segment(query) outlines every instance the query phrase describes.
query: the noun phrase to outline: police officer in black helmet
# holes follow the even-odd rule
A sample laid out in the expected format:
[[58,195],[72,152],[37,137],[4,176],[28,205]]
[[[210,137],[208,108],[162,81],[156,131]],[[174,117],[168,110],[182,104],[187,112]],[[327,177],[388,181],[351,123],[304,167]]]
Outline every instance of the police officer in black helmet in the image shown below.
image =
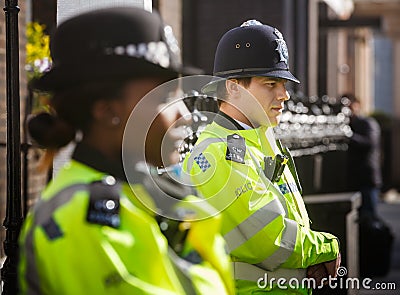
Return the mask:
[[[286,43],[280,30],[255,20],[249,20],[225,33],[220,40],[215,54],[214,71],[215,79],[203,87],[203,91],[208,94],[216,94],[220,102],[220,110],[213,122],[204,129],[190,155],[185,156],[184,169],[191,177],[197,188],[212,205],[222,212],[224,222],[222,232],[227,242],[230,254],[234,262],[234,272],[238,294],[290,294],[310,294],[309,287],[300,284],[307,276],[315,280],[316,286],[329,276],[336,277],[336,271],[340,264],[340,252],[338,239],[331,234],[312,230],[301,194],[301,188],[290,153],[274,138],[272,128],[278,124],[284,107],[284,102],[290,98],[286,86],[287,81],[300,82],[289,70],[289,55]],[[297,286],[288,284],[291,279],[299,283]]]
[[[297,83],[301,83],[289,70],[289,55],[287,46],[282,34],[279,30],[273,27],[261,24],[258,20],[250,20],[243,23],[240,27],[234,28],[223,35],[218,44],[215,55],[213,74],[215,76],[227,79],[232,78],[259,76],[272,77],[285,79]],[[211,83],[202,89],[205,92],[210,94],[216,91],[215,83]]]

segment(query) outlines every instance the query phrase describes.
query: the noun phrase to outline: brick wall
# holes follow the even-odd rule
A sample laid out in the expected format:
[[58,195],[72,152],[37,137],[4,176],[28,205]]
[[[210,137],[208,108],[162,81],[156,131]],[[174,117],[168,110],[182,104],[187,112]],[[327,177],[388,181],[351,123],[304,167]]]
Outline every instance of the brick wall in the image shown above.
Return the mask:
[[[1,10],[0,17],[0,223],[1,221],[0,230],[0,257],[4,257],[3,243],[5,236],[5,229],[2,225],[5,217],[6,199],[7,166],[6,161],[6,150],[7,124],[6,120],[7,116],[6,111],[7,107],[6,96],[6,40],[5,13]],[[26,84],[27,86],[27,78],[24,70],[25,54],[25,45],[26,41],[25,34],[26,16],[25,5],[25,1],[19,1],[20,11],[18,15],[20,47],[19,54],[20,64],[20,94],[21,116],[21,129],[22,127],[22,119],[24,115],[25,102],[27,95]],[[43,187],[47,176],[42,173],[37,173],[36,169],[41,152],[37,150],[30,150],[28,156],[29,175],[28,194],[29,204],[32,204],[34,200],[38,197],[39,192]],[[8,173],[12,173],[11,169]]]

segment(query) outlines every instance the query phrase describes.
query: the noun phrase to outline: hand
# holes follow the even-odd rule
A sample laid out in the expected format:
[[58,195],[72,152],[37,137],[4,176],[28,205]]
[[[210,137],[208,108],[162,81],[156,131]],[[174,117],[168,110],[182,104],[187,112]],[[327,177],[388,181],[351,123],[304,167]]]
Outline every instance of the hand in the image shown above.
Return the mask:
[[340,266],[341,260],[341,254],[339,253],[337,258],[333,260],[326,262],[323,263],[329,276],[336,278],[337,276],[337,270]]
[[[313,278],[315,281],[317,286],[320,286],[322,279],[328,277],[328,274],[325,266],[324,263],[320,263],[320,264],[313,265],[308,267],[307,270],[307,277],[309,278]],[[325,283],[327,282],[326,280]]]

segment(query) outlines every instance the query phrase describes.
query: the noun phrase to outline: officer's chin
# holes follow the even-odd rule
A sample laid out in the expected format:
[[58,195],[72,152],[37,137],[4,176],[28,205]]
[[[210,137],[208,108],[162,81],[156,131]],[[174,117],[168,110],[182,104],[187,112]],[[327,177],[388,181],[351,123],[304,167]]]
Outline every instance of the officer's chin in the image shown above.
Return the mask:
[[269,118],[271,128],[272,127],[276,127],[279,123],[281,119],[281,114],[273,118]]
[[261,120],[257,123],[255,124],[256,126],[255,125],[256,129],[258,127],[272,127],[272,128],[277,126],[279,123],[279,121],[275,119],[272,120],[267,118],[265,120]]

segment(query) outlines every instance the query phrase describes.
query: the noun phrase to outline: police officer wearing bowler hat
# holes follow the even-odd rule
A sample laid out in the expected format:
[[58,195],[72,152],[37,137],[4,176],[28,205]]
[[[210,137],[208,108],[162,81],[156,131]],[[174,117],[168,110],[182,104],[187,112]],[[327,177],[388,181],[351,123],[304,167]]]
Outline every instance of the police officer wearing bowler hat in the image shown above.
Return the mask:
[[[233,284],[229,259],[225,251],[224,240],[219,233],[220,218],[216,217],[202,221],[190,222],[197,216],[212,210],[211,206],[199,208],[193,202],[189,210],[181,210],[175,221],[155,216],[156,211],[144,206],[140,200],[148,197],[150,205],[154,188],[142,181],[148,174],[128,185],[121,158],[123,134],[129,115],[144,95],[165,81],[175,78],[182,72],[170,34],[165,34],[161,20],[157,15],[132,6],[97,10],[76,16],[60,24],[51,40],[52,68],[33,84],[33,88],[51,93],[51,112],[39,114],[30,119],[28,128],[33,139],[52,155],[60,148],[74,140],[78,131],[82,134],[73,153],[71,161],[64,166],[42,193],[42,197],[27,216],[20,234],[20,262],[18,268],[21,294],[233,294]],[[180,191],[180,187],[170,182],[171,191]],[[132,145],[133,151],[144,142],[137,142]],[[203,237],[207,237],[207,243],[199,243]],[[149,157],[149,162],[155,162],[157,157]],[[180,195],[181,199],[197,197]],[[172,213],[181,208],[171,208]],[[191,221],[185,212],[190,212]],[[133,184],[137,190],[131,190]]]
[[241,294],[265,293],[272,294],[310,294],[310,286],[300,284],[305,277],[313,278],[318,285],[329,276],[336,277],[336,271],[340,264],[340,252],[338,239],[332,234],[312,230],[305,206],[301,194],[301,188],[290,153],[273,137],[272,128],[277,125],[285,102],[289,97],[286,87],[287,81],[300,82],[289,70],[289,55],[285,41],[279,30],[255,20],[249,20],[225,33],[220,40],[215,54],[214,69],[215,79],[203,88],[204,92],[216,94],[220,102],[220,111],[212,123],[205,128],[192,151],[185,157],[184,168],[201,193],[213,206],[222,211],[223,220],[222,231],[233,261],[237,292]]

